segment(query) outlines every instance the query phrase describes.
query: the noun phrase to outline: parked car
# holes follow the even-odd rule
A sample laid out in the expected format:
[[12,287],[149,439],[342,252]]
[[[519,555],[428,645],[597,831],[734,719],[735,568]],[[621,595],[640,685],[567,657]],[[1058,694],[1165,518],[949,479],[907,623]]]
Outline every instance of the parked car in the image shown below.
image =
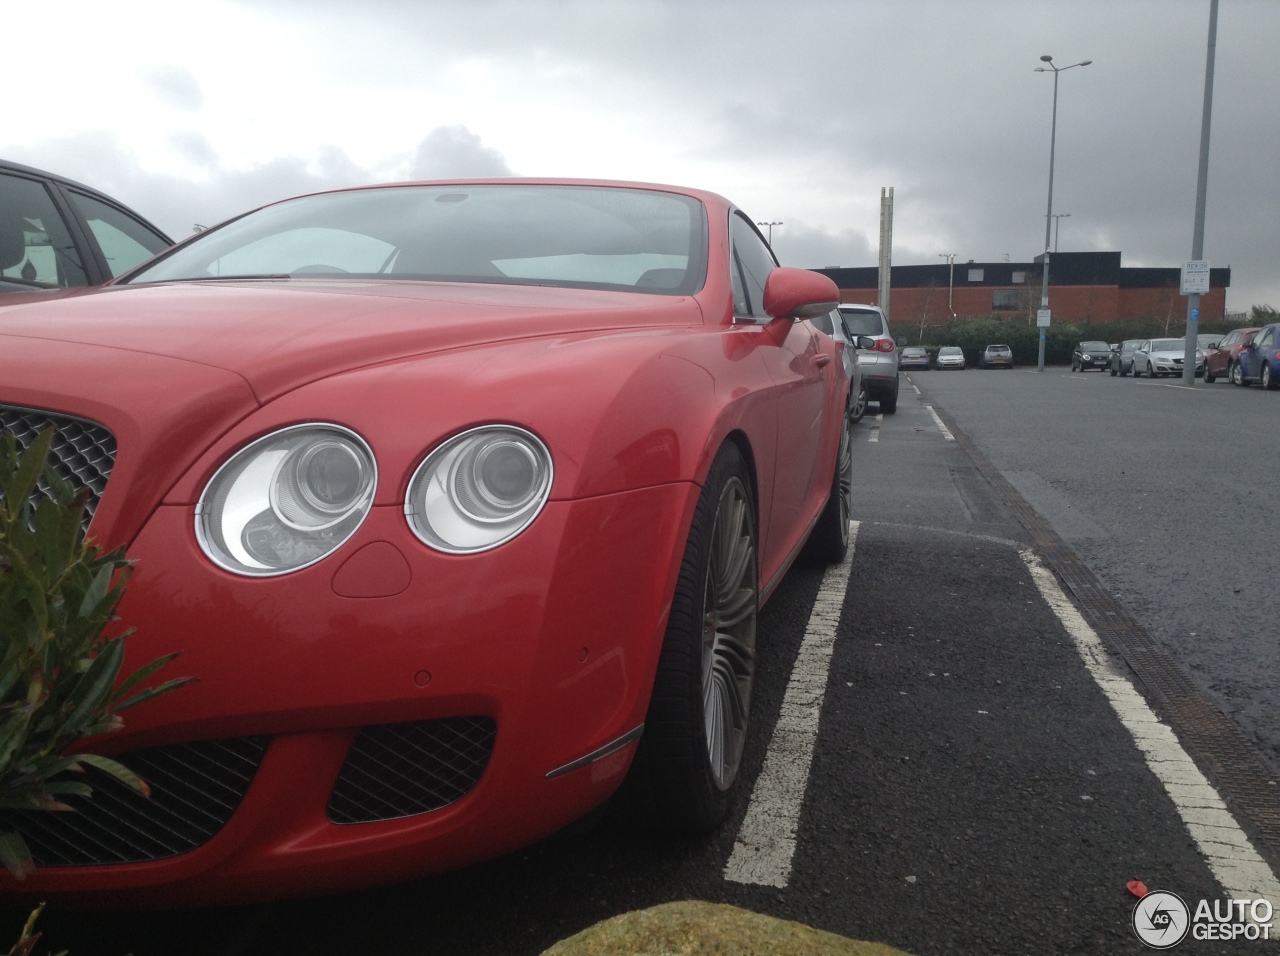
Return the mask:
[[986,347],[980,359],[980,368],[1013,368],[1013,357],[1011,348],[1007,345],[993,344]]
[[599,806],[626,781],[625,803],[648,821],[681,832],[712,830],[731,812],[750,723],[758,611],[803,545],[813,560],[837,561],[847,552],[852,473],[847,378],[835,343],[810,321],[834,309],[839,292],[825,275],[779,266],[750,217],[711,192],[635,184],[523,180],[415,184],[341,190],[275,203],[206,231],[93,294],[0,308],[0,425],[23,440],[52,425],[62,475],[91,496],[90,535],[106,548],[125,546],[135,567],[118,616],[134,628],[127,653],[138,661],[183,652],[165,671],[200,681],[128,711],[126,728],[92,742],[151,782],[152,800],[100,778],[92,801],[68,797],[79,813],[0,810],[0,830],[21,832],[38,864],[23,892],[99,905],[200,905],[337,891],[458,868],[541,839]]
[[164,233],[136,213],[97,190],[57,175],[0,159],[0,295],[97,286],[148,259],[173,243]]
[[825,315],[816,316],[812,321],[815,327],[834,339],[841,354],[842,363],[850,382],[848,415],[850,422],[855,424],[863,419],[869,401],[865,384],[862,382],[861,371],[857,353],[859,349],[873,349],[876,341],[868,336],[851,335],[844,325],[838,308]]
[[873,349],[858,351],[858,357],[863,381],[866,385],[869,399],[878,403],[880,412],[888,415],[896,412],[899,390],[899,357],[896,343],[890,333],[887,320],[879,307],[873,305],[841,303],[839,309],[849,335],[871,337],[876,341]]
[[1224,337],[1223,333],[1201,333],[1196,336],[1197,344],[1197,348],[1206,352],[1210,349],[1215,348]]
[[899,357],[899,369],[904,370],[928,370],[930,366],[930,358],[926,347],[903,347]]
[[[1182,338],[1146,339],[1133,354],[1133,375],[1138,378],[1144,373],[1153,378],[1169,375],[1182,375],[1185,352],[1185,340]],[[1204,353],[1197,352],[1196,374],[1200,373],[1203,367]]]
[[1143,344],[1144,340],[1123,340],[1116,349],[1112,349],[1109,364],[1111,376],[1127,376],[1133,371],[1133,355]]
[[1261,327],[1246,327],[1233,330],[1226,334],[1215,348],[1211,348],[1206,351],[1203,375],[1205,383],[1211,383],[1221,376],[1235,382],[1235,369],[1240,351],[1251,341]]
[[965,359],[963,351],[960,347],[950,346],[944,346],[939,349],[935,361],[937,369],[965,369]]
[[1280,324],[1272,324],[1262,327],[1241,349],[1233,371],[1232,383],[1238,385],[1244,385],[1256,381],[1265,389],[1274,390],[1280,382]]
[[1077,343],[1071,358],[1071,372],[1082,372],[1088,369],[1104,369],[1109,368],[1112,351],[1108,343],[1100,341],[1082,341]]

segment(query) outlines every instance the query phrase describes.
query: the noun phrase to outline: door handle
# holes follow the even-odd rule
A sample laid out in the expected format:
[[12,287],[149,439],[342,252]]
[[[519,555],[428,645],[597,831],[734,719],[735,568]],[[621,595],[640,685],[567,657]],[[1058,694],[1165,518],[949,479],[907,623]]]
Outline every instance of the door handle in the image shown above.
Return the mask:
[[829,364],[831,360],[831,356],[825,353],[821,353],[814,357],[814,362],[819,368],[823,368]]

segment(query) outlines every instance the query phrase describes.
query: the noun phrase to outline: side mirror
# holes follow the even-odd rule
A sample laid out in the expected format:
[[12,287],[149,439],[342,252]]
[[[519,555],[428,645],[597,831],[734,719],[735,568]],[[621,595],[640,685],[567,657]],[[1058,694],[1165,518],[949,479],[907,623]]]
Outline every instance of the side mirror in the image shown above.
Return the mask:
[[877,343],[873,337],[864,335],[859,335],[854,339],[856,348],[864,350],[875,350]]
[[839,294],[837,286],[829,277],[812,271],[789,267],[778,267],[769,274],[763,293],[763,305],[765,313],[775,318],[809,319],[831,312],[838,304]]

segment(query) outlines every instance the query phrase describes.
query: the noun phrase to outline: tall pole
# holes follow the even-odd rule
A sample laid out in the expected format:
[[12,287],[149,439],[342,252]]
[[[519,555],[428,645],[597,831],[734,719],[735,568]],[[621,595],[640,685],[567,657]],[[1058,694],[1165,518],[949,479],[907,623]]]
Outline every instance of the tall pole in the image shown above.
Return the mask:
[[[1046,72],[1052,70],[1054,77],[1053,103],[1051,126],[1051,144],[1043,269],[1040,313],[1048,320],[1049,300],[1048,292],[1050,269],[1050,250],[1051,232],[1053,223],[1052,212],[1053,185],[1056,144],[1056,116],[1058,92],[1058,74],[1073,67],[1089,65],[1092,61],[1087,60],[1060,68],[1053,64],[1051,55],[1044,55],[1039,58],[1048,66],[1035,68],[1037,72]],[[1047,331],[1047,327],[1038,315],[1037,323],[1040,329],[1037,370],[1043,373]]]
[[1054,237],[1053,250],[1055,254],[1058,252],[1060,233],[1060,219],[1071,217],[1070,213],[1064,214],[1053,214],[1054,224]]
[[[1191,260],[1202,261],[1205,219],[1213,85],[1215,59],[1218,0],[1210,0],[1210,19],[1208,36],[1201,135]],[[1188,294],[1188,313],[1185,336],[1183,370],[1183,384],[1194,388],[1200,300],[1199,292]]]
[[886,319],[890,318],[891,265],[892,247],[893,196],[894,187],[882,187],[881,200],[880,239],[878,287],[878,303]]
[[954,271],[954,265],[955,253],[943,253],[938,256],[947,259],[949,266],[948,308],[950,317],[953,321],[956,318],[953,305]]

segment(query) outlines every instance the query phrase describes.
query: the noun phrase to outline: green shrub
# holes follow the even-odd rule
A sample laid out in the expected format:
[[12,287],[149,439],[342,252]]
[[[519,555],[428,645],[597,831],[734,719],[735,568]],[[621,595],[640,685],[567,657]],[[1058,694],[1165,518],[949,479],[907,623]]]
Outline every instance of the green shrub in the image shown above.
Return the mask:
[[[118,712],[187,683],[189,679],[172,680],[156,687],[138,689],[143,682],[177,655],[166,656],[133,672],[117,684],[128,630],[110,638],[104,634],[122,597],[130,569],[122,548],[106,553],[83,539],[82,522],[89,491],[75,492],[45,465],[54,435],[51,428],[39,436],[21,456],[14,435],[0,435],[0,809],[71,811],[64,799],[69,795],[92,796],[84,771],[89,765],[105,772],[146,796],[147,784],[117,761],[90,753],[67,754],[66,749],[79,740],[123,728]],[[0,862],[20,880],[34,871],[32,856],[18,832],[0,832]],[[30,499],[43,472],[49,494],[33,507]]]

